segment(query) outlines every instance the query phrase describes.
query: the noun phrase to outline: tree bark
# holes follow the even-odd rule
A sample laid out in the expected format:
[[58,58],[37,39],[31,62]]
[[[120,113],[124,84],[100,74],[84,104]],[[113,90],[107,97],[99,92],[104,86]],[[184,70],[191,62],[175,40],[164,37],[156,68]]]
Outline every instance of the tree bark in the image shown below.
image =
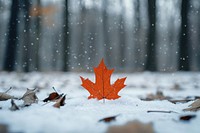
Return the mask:
[[141,46],[142,45],[140,40],[141,40],[141,14],[140,10],[141,6],[140,4],[140,0],[136,0],[136,1],[137,2],[133,1],[134,13],[135,11],[134,16],[135,16],[133,20],[134,24],[135,22],[134,27],[134,36],[133,34],[134,38],[134,41],[135,45],[134,50],[134,54],[133,54],[135,58],[134,62],[135,66],[135,70],[137,71],[142,69],[142,64],[141,66],[142,62],[141,64],[142,60],[142,52],[143,50]]
[[147,53],[146,66],[146,70],[152,71],[156,71],[157,69],[156,62],[157,64],[156,59],[156,0],[148,0],[148,9],[149,25],[148,38],[147,49]]
[[126,49],[126,37],[125,32],[126,34],[125,30],[125,26],[124,22],[125,24],[124,17],[125,12],[124,7],[125,9],[124,5],[123,0],[120,0],[121,8],[121,12],[119,22],[120,25],[119,30],[120,46],[120,62],[119,64],[121,68],[120,69],[126,68],[125,67],[126,59],[125,55]]
[[179,46],[179,70],[188,71],[190,70],[190,66],[188,65],[190,65],[189,60],[190,58],[189,51],[188,34],[188,20],[187,16],[188,16],[189,5],[189,1],[187,0],[182,0],[181,9],[181,28]]
[[30,1],[28,0],[23,0],[24,8],[23,6],[24,10],[24,16],[25,14],[24,21],[25,25],[24,30],[25,31],[24,35],[23,39],[24,37],[24,46],[27,46],[24,49],[24,56],[23,54],[24,59],[24,61],[23,59],[25,65],[24,70],[25,72],[29,72],[30,70],[30,66],[32,62],[31,61],[30,53],[32,49],[31,50],[30,43],[30,21],[29,17],[30,5]]
[[108,24],[109,23],[108,20],[108,16],[109,14],[107,13],[107,9],[109,2],[110,1],[104,0],[102,2],[102,8],[103,6],[102,10],[103,10],[102,14],[103,22],[102,20],[103,26],[103,40],[104,44],[103,42],[105,54],[104,59],[105,57],[105,62],[109,65],[107,66],[111,66],[111,57],[109,49],[110,51],[110,41],[109,36],[110,36],[108,32],[109,29]]
[[[36,37],[33,39],[35,40],[34,43],[34,49],[35,53],[34,54],[35,56],[33,60],[34,64],[34,68],[36,71],[40,71],[40,57],[39,53],[40,55],[39,50],[40,46],[41,34],[41,22],[42,24],[41,20],[42,22],[41,16],[36,16],[36,18],[34,22],[35,24],[35,29]],[[37,6],[40,7],[41,7],[41,0],[37,0]]]
[[4,70],[9,71],[13,71],[15,68],[15,64],[17,43],[17,38],[18,28],[17,30],[18,24],[18,23],[19,6],[20,6],[19,0],[12,0],[11,11],[11,12],[8,28],[7,44],[6,48],[4,64]]
[[68,71],[69,69],[69,29],[68,22],[69,24],[68,15],[69,17],[68,13],[69,15],[68,6],[68,0],[65,0],[65,4],[64,15],[64,20],[63,18],[64,22],[63,35],[63,51],[64,49],[63,53],[63,57],[64,55],[63,60],[64,60],[63,67],[63,71]]

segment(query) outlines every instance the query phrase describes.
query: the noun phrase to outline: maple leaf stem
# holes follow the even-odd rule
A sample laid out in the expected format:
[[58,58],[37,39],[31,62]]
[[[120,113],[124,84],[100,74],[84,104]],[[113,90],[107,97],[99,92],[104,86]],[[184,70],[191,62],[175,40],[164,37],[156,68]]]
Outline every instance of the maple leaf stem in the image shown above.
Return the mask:
[[104,92],[104,86],[103,73],[103,68],[102,70],[102,78],[103,90],[103,102],[105,105],[105,101]]

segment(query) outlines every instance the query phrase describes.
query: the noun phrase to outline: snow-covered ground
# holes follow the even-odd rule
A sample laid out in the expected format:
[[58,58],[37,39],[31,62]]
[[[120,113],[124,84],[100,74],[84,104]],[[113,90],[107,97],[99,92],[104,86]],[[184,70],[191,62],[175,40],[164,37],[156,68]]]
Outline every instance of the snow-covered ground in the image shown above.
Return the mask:
[[[35,94],[38,96],[39,100],[38,104],[32,104],[31,106],[15,111],[10,111],[9,108],[11,107],[10,100],[4,101],[0,101],[0,107],[3,107],[0,111],[0,124],[7,124],[10,132],[42,133],[51,133],[55,132],[62,133],[101,133],[106,132],[107,128],[112,125],[122,125],[133,120],[138,120],[144,123],[152,122],[156,133],[200,133],[199,123],[200,125],[200,112],[184,112],[183,109],[189,107],[187,106],[193,102],[174,104],[166,100],[160,101],[159,100],[153,101],[143,101],[139,99],[150,93],[156,93],[157,89],[163,91],[164,95],[172,97],[176,99],[182,99],[188,96],[200,96],[200,73],[195,72],[183,73],[151,73],[147,72],[141,73],[125,73],[115,74],[111,77],[112,84],[117,78],[128,77],[125,83],[127,86],[119,92],[120,98],[116,100],[106,100],[106,102],[100,101],[94,99],[88,100],[89,93],[81,85],[81,81],[79,76],[87,77],[93,81],[94,81],[94,73],[80,73],[39,73],[35,72],[26,74],[20,73],[12,73],[0,72],[0,92],[4,92],[9,89],[10,86],[14,88],[8,92],[8,94],[20,97],[26,92],[26,88],[37,88],[40,90]],[[53,91],[52,87],[55,87],[59,93],[67,93],[65,102],[66,104],[59,109],[52,106],[54,103],[44,104],[42,100],[48,96]],[[187,114],[196,114],[197,117],[188,122],[179,121],[179,117]],[[101,119],[110,116],[119,115],[116,119],[117,120],[110,123],[98,122]],[[174,111],[178,113],[147,113],[148,110],[157,110]],[[19,105],[23,103],[23,101],[14,100],[16,104]],[[178,85],[180,90],[174,90],[175,85]]]

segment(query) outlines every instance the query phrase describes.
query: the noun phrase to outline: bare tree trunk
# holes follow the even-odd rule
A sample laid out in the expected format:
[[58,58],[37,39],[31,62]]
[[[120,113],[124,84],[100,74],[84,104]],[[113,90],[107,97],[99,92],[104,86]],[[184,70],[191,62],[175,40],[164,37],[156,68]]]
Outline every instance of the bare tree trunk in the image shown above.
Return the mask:
[[[78,41],[79,45],[79,47],[77,51],[78,62],[77,62],[80,66],[78,67],[82,66],[86,66],[87,62],[85,61],[89,51],[88,51],[87,47],[88,43],[87,39],[88,41],[87,32],[88,34],[87,30],[89,29],[88,24],[87,15],[88,17],[88,12],[84,4],[84,1],[82,0],[81,3],[81,8],[80,6],[81,10],[80,17],[80,22],[82,22],[82,24],[78,26],[81,28],[79,30],[78,28],[76,32],[79,34],[80,38],[80,41]],[[86,67],[82,67],[84,68],[81,68],[81,70],[87,70]],[[80,30],[81,29],[81,32]]]
[[24,8],[24,16],[25,14],[24,21],[25,25],[24,30],[24,38],[23,36],[24,42],[23,40],[24,46],[24,56],[23,54],[24,60],[23,60],[24,62],[24,66],[25,64],[24,70],[25,72],[29,72],[30,70],[30,66],[32,62],[32,60],[30,56],[30,51],[32,51],[30,44],[30,21],[29,16],[30,4],[29,0],[23,0]]
[[[40,58],[39,51],[41,36],[41,22],[42,24],[41,16],[36,16],[35,25],[36,38],[33,39],[36,40],[34,46],[34,55],[35,55],[33,59],[35,69],[34,67],[34,69],[38,71],[39,69],[40,71],[40,60],[39,60]],[[37,6],[40,7],[41,7],[41,0],[37,0]]]
[[18,28],[17,30],[18,24],[18,23],[19,6],[20,6],[19,0],[12,0],[11,11],[11,12],[8,28],[7,45],[5,55],[6,53],[4,63],[4,70],[11,71],[13,71],[15,68],[15,60],[17,44],[17,38]]
[[120,37],[119,35],[120,41],[120,61],[119,66],[120,64],[120,69],[123,69],[125,66],[125,61],[126,63],[125,58],[125,54],[126,50],[125,52],[126,48],[125,49],[126,45],[126,39],[125,30],[124,17],[123,17],[125,13],[123,0],[120,0],[120,3],[122,7],[121,8],[121,12],[119,21],[120,25],[119,30],[120,34],[119,32]]
[[103,0],[102,4],[103,10],[102,8],[103,12],[103,22],[102,20],[103,26],[103,34],[104,42],[103,40],[104,44],[103,43],[104,47],[105,55],[105,60],[108,66],[112,65],[111,64],[110,54],[109,47],[110,49],[110,44],[108,30],[109,30],[108,27],[109,29],[108,24],[108,18],[107,7],[109,2],[107,0]]
[[[197,56],[196,57],[197,69],[200,70],[200,52],[199,53],[198,51],[200,51],[200,46],[198,43],[200,42],[200,36],[199,38],[200,34],[200,16],[198,16],[198,27],[197,25],[198,29],[198,37],[197,46]],[[200,1],[198,1],[199,3],[200,5]],[[199,9],[200,11],[200,6]]]
[[141,15],[140,10],[141,6],[140,4],[140,0],[136,0],[136,5],[134,1],[133,2],[134,6],[133,4],[135,10],[134,11],[135,17],[133,21],[134,23],[135,21],[134,28],[134,41],[135,45],[134,50],[135,64],[134,62],[135,66],[135,70],[138,71],[136,70],[141,70],[142,68],[141,61],[142,63],[142,58],[141,53],[142,55],[141,38]]
[[189,1],[187,0],[182,0],[181,9],[181,24],[180,41],[179,48],[180,52],[179,53],[179,70],[188,71],[190,70],[190,64],[189,60],[190,58],[189,51],[188,34],[188,20],[187,16],[188,16],[189,5]]
[[148,37],[147,52],[146,69],[147,70],[152,71],[156,71],[157,69],[156,62],[157,64],[156,59],[156,0],[148,0],[148,5],[149,27]]
[[69,15],[68,6],[68,0],[65,0],[65,6],[64,13],[64,17],[63,21],[64,19],[63,25],[64,23],[63,34],[63,51],[64,49],[63,54],[64,58],[63,56],[64,63],[63,64],[63,69],[64,71],[68,71],[69,69],[69,46],[70,48],[69,39],[69,28],[68,24],[69,22],[68,18],[69,20],[68,16],[69,17],[68,13]]

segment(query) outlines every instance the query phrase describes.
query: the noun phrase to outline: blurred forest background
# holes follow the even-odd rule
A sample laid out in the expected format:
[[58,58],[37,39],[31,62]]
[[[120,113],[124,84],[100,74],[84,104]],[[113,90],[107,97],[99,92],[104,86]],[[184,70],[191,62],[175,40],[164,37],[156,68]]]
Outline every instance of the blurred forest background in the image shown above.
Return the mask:
[[200,13],[200,0],[0,0],[0,71],[6,70],[9,71],[23,71],[27,72],[32,71],[91,71],[100,61],[103,57],[108,67],[115,68],[118,72],[151,71],[175,71],[179,70],[188,71],[196,71],[200,70]]

